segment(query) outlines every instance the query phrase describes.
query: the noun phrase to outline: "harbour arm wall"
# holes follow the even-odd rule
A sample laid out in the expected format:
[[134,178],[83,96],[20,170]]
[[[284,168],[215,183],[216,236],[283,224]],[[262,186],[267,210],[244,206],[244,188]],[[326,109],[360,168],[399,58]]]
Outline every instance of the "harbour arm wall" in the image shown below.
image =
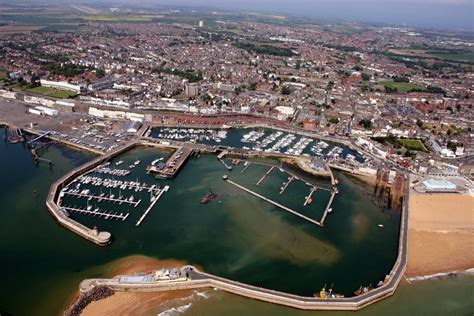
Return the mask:
[[394,294],[405,272],[407,261],[408,205],[408,185],[406,185],[404,204],[402,210],[402,217],[400,225],[400,231],[398,252],[398,256],[394,266],[383,284],[379,287],[359,296],[344,298],[323,298],[307,297],[285,293],[258,287],[223,278],[200,271],[191,266],[185,266],[181,268],[182,273],[187,275],[186,281],[176,281],[149,283],[120,283],[120,276],[110,279],[88,279],[81,282],[80,287],[81,293],[86,293],[92,290],[96,287],[109,287],[115,291],[142,292],[149,292],[204,288],[208,287],[217,288],[224,291],[245,297],[305,310],[338,310],[355,311],[388,297]]

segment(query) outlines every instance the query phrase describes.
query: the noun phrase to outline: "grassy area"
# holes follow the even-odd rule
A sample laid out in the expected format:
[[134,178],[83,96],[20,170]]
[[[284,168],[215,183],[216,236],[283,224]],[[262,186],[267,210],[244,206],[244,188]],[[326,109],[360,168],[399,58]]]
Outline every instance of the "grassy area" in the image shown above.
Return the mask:
[[384,86],[389,88],[394,89],[396,88],[398,92],[403,93],[410,92],[408,91],[415,90],[424,90],[425,88],[421,86],[411,83],[404,82],[384,81],[379,81],[378,84],[380,84]]
[[417,139],[398,139],[398,143],[402,146],[409,150],[420,151],[428,151],[427,149],[421,141]]
[[89,21],[110,22],[150,22],[153,20],[154,16],[136,15],[84,15],[79,17],[81,18],[81,19]]
[[430,53],[430,55],[446,60],[451,61],[465,61],[474,62],[474,53],[459,53],[439,52],[432,52],[434,53]]
[[7,78],[7,73],[4,71],[0,71],[0,80],[4,80],[3,79]]
[[53,88],[40,86],[40,87],[29,88],[25,89],[25,91],[43,95],[51,97],[60,98],[72,98],[78,95],[77,94],[77,93],[72,91],[62,90],[57,89]]
[[37,32],[43,32],[62,31],[74,31],[79,29],[80,27],[81,29],[81,25],[75,24],[53,24],[44,27],[36,31]]

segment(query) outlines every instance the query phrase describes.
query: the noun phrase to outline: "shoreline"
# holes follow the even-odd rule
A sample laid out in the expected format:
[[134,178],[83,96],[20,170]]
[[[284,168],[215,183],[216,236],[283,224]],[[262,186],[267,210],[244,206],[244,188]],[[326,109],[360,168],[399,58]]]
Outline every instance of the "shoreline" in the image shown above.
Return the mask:
[[474,267],[464,270],[458,270],[446,272],[442,272],[433,274],[416,276],[410,277],[405,277],[406,281],[410,284],[415,282],[431,280],[438,280],[450,278],[459,276],[470,275],[474,275]]
[[[117,315],[116,310],[126,310],[133,314],[136,314],[132,308],[136,306],[137,312],[143,306],[151,303],[156,309],[162,304],[175,300],[188,297],[193,292],[189,290],[184,290],[180,291],[170,291],[159,294],[153,293],[140,293],[145,294],[140,299],[136,293],[116,292],[112,295],[96,301],[92,301],[83,308],[80,315],[86,316],[89,315],[108,315],[113,316]],[[102,266],[103,271],[102,276],[108,278],[112,278],[121,275],[139,273],[146,271],[174,266],[183,266],[185,262],[172,259],[162,259],[141,255],[131,255],[114,260]],[[67,311],[80,299],[82,295],[77,287],[64,306],[62,310]],[[132,307],[127,304],[134,300]],[[58,313],[63,315],[63,312]]]

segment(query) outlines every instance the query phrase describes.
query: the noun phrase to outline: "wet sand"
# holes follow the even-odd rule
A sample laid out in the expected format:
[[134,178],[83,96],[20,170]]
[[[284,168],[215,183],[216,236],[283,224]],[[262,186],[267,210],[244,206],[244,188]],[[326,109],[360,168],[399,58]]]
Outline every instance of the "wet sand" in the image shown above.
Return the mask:
[[406,274],[411,277],[454,271],[462,271],[474,267],[474,197],[456,194],[419,194],[412,191],[410,197],[410,208],[408,250],[408,264]]
[[[81,315],[89,316],[102,315],[108,315],[112,316],[119,315],[143,315],[150,314],[162,304],[171,300],[189,297],[192,293],[191,289],[190,290],[177,291],[150,293],[135,293],[117,292],[112,296],[102,300],[93,302],[86,307]],[[119,259],[108,264],[105,268],[104,278],[113,277],[117,275],[151,271],[162,268],[173,267],[181,267],[187,263],[175,260],[161,260],[145,256],[136,255]],[[74,297],[78,296],[77,292]]]

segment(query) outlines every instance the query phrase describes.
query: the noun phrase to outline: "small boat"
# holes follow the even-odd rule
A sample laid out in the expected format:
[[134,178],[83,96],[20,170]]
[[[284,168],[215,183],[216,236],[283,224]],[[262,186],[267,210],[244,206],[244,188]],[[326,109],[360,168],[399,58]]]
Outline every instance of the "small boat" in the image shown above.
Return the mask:
[[326,299],[331,298],[343,298],[344,296],[345,295],[337,294],[333,293],[333,287],[332,287],[328,290],[326,290],[326,284],[321,291],[314,294],[315,297],[320,298]]
[[216,194],[211,191],[207,192],[202,198],[200,202],[202,204],[206,204],[211,201],[217,198],[217,194]]
[[382,227],[381,228],[385,226],[383,224],[379,224],[378,227]]
[[365,287],[361,286],[358,290],[357,289],[354,293],[355,296],[358,296],[366,293],[373,289],[371,285]]

